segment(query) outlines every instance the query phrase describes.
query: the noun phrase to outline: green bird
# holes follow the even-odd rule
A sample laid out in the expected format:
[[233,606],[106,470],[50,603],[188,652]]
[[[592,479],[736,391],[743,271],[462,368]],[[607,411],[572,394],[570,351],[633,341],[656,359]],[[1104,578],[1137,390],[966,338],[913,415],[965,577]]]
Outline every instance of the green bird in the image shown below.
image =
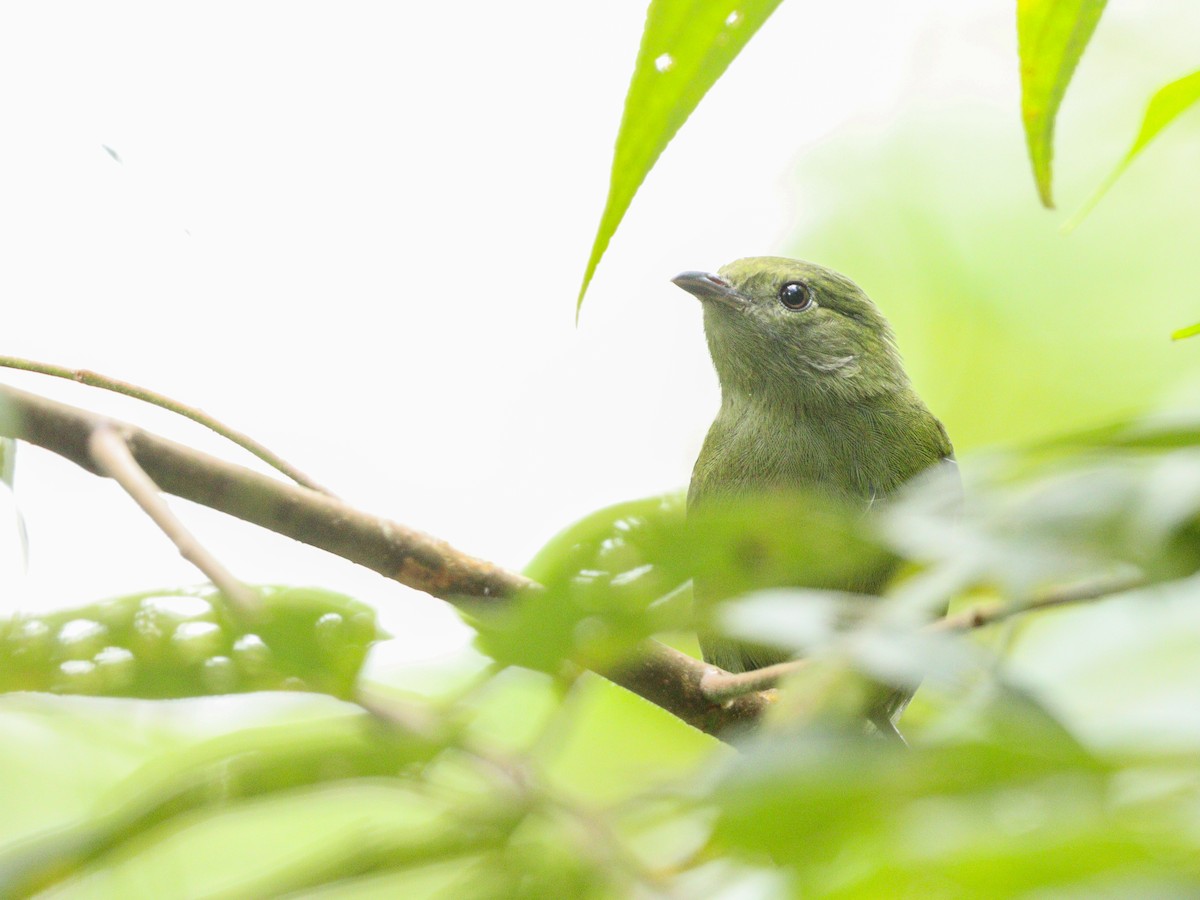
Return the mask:
[[[939,464],[953,465],[953,450],[945,429],[914,391],[905,372],[888,322],[859,286],[841,274],[813,263],[778,257],[756,257],[737,260],[713,274],[690,271],[676,276],[672,282],[702,300],[706,339],[721,388],[721,405],[696,461],[688,495],[688,512],[725,500],[781,491],[801,491],[864,510],[882,501],[919,473]],[[737,642],[715,634],[699,635],[705,661],[735,673],[782,662],[789,657],[776,649]],[[869,717],[884,729],[909,698],[897,692]],[[878,593],[890,572],[869,573],[859,583],[837,586],[862,593]],[[697,602],[706,601],[706,585],[696,584]]]

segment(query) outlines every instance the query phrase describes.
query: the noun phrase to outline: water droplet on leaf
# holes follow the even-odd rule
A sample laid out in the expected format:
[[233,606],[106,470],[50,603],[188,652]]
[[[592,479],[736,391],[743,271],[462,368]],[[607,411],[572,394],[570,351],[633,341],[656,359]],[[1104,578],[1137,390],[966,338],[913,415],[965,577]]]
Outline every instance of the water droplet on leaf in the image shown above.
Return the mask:
[[237,667],[231,658],[227,656],[220,655],[211,657],[204,661],[201,671],[201,676],[205,689],[211,693],[229,693],[236,689],[238,681]]
[[271,664],[271,652],[260,636],[253,634],[245,634],[234,643],[232,653],[238,668],[244,676],[256,677],[264,673]]
[[171,639],[172,648],[185,663],[196,663],[220,650],[223,643],[223,635],[219,626],[213,622],[194,621],[181,623],[176,629]]
[[90,657],[104,645],[107,629],[98,622],[88,619],[74,619],[63,624],[58,632],[57,641],[63,655],[71,659],[79,659]]

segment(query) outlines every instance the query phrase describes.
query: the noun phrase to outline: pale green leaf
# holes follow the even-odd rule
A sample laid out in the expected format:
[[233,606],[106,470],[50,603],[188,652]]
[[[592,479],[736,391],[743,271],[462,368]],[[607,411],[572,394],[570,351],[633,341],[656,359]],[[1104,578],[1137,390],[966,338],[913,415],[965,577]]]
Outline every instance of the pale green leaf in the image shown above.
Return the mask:
[[425,758],[441,747],[413,751],[417,745],[400,734],[370,729],[368,717],[358,708],[309,695],[260,693],[241,697],[177,701],[167,704],[22,693],[0,697],[0,732],[6,753],[0,753],[0,873],[0,896],[21,896],[25,888],[56,881],[111,850],[182,814],[229,803],[239,798],[265,795],[332,780],[373,777],[393,772],[416,757]]
[[[1200,102],[1200,69],[1164,86],[1153,95],[1147,106],[1140,129],[1132,145],[1123,158],[1088,200],[1072,217],[1065,226],[1063,230],[1071,230],[1081,222],[1145,147],[1181,114]],[[1172,332],[1172,339],[1177,340],[1200,333],[1200,324]]]
[[1022,113],[1029,153],[1040,198],[1045,206],[1052,207],[1052,162],[1055,119],[1070,80],[1103,12],[1106,0],[1017,0],[1018,45],[1022,91]]
[[611,239],[637,191],[660,154],[709,89],[778,5],[778,0],[650,0],[645,27],[616,142],[608,196],[579,293],[578,306]]
[[401,869],[491,849],[503,843],[506,832],[488,822],[477,826],[442,801],[398,779],[377,778],[315,784],[239,802],[188,811],[99,856],[44,895],[60,900],[102,897],[275,897],[385,868]]

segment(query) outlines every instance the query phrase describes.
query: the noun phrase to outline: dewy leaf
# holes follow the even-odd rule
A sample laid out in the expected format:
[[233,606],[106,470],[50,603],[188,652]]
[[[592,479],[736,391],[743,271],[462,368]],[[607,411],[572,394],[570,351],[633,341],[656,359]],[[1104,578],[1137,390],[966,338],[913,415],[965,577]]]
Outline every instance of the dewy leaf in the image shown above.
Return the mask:
[[[1128,167],[1139,153],[1182,113],[1200,102],[1200,69],[1166,85],[1155,93],[1147,106],[1140,129],[1131,147],[1123,158],[1084,205],[1072,217],[1063,229],[1070,230],[1080,223]],[[1200,325],[1180,329],[1172,334],[1172,339],[1177,340],[1200,333]]]
[[551,673],[559,672],[566,657],[585,663],[618,657],[660,627],[681,626],[680,617],[658,602],[674,597],[691,573],[679,575],[675,568],[647,554],[646,540],[653,542],[659,531],[681,532],[685,528],[683,495],[668,495],[627,502],[599,510],[560,532],[542,548],[524,571],[544,588],[524,592],[501,609],[472,609],[472,620],[479,633],[479,647],[495,660]]
[[1022,96],[1022,114],[1030,157],[1041,202],[1052,209],[1052,161],[1055,118],[1070,80],[1104,9],[1106,0],[1017,0],[1017,24]]
[[264,690],[303,689],[347,697],[352,693],[371,643],[382,636],[370,606],[345,596],[314,588],[259,587],[264,616],[251,632],[225,614],[218,591],[205,587],[143,593],[44,614],[0,618],[0,692],[27,690],[120,697],[175,698]]
[[778,5],[778,0],[650,0],[645,27],[616,142],[609,191],[577,301],[578,309],[600,260],[634,196],[660,154],[709,89]]

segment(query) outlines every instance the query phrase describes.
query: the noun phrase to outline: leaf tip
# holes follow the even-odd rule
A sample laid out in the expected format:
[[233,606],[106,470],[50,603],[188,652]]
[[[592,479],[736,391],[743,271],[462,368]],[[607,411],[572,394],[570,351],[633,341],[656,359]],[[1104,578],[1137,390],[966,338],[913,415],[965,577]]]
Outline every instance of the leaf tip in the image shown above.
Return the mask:
[[1177,341],[1189,338],[1200,334],[1200,322],[1190,326],[1182,328],[1172,332],[1171,337],[1172,341]]

